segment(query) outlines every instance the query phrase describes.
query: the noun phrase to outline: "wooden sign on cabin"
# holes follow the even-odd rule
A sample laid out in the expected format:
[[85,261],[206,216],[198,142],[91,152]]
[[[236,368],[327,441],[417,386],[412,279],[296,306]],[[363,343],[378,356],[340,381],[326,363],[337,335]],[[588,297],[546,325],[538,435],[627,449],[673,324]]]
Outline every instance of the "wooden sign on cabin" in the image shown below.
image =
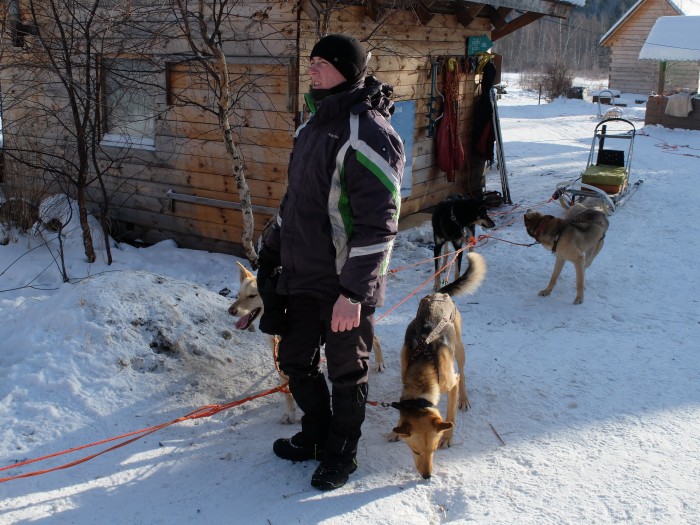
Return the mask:
[[467,38],[467,45],[466,56],[474,56],[481,52],[485,52],[489,50],[493,46],[493,42],[485,34],[480,36],[472,36]]

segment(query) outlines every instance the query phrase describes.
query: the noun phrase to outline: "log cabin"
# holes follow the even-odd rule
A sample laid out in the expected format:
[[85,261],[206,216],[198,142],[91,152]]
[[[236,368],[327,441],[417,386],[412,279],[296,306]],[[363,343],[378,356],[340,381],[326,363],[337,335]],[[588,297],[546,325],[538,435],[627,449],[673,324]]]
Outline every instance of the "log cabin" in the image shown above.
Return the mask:
[[[394,86],[396,109],[391,121],[405,142],[407,162],[402,191],[401,217],[429,209],[453,192],[480,198],[486,185],[487,157],[474,151],[474,137],[481,132],[474,119],[478,103],[489,95],[482,92],[483,61],[499,64],[499,56],[489,54],[491,43],[545,16],[565,19],[584,0],[458,1],[449,0],[383,1],[260,0],[236,2],[227,12],[216,8],[224,4],[211,0],[204,3],[215,8],[198,19],[194,14],[186,21],[176,15],[177,1],[101,0],[99,8],[78,17],[68,11],[71,4],[54,0],[3,0],[5,26],[0,59],[5,185],[30,188],[39,196],[56,191],[73,192],[73,186],[85,185],[87,202],[108,217],[112,235],[118,239],[149,244],[172,238],[181,247],[240,255],[242,230],[241,193],[216,109],[221,92],[212,88],[212,70],[201,65],[214,59],[187,41],[199,37],[198,26],[219,23],[207,42],[223,51],[232,101],[226,113],[252,204],[256,238],[274,213],[286,188],[286,168],[296,127],[308,117],[303,96],[308,87],[309,52],[323,34],[345,32],[360,38],[370,52],[369,73]],[[465,153],[465,162],[449,177],[437,167],[436,132],[445,94],[454,96],[460,141]],[[73,23],[70,43],[55,41],[60,25],[56,15]],[[457,66],[456,83],[445,86],[445,69],[451,58]],[[55,15],[38,7],[55,4],[65,6]]]
[[[649,95],[653,91],[660,95],[689,86],[697,86],[700,67],[697,63],[682,61],[669,61],[665,66],[665,78],[660,77],[659,64],[639,59],[640,52],[656,21],[662,16],[700,16],[700,0],[637,0],[613,25],[601,38],[599,44],[610,50],[610,62],[608,80],[608,87],[623,92]],[[660,79],[663,85],[659,86]]]

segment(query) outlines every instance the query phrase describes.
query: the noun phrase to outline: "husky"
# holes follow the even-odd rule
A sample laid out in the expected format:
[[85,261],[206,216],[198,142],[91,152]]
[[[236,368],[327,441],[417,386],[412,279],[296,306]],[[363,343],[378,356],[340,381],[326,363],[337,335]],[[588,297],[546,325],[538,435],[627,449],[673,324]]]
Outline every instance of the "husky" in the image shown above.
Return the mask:
[[[479,288],[486,274],[486,264],[482,256],[476,253],[468,253],[469,268],[461,277],[420,300],[416,316],[407,327],[401,358],[402,391],[400,401],[391,405],[399,410],[399,423],[388,436],[389,441],[404,440],[411,450],[416,468],[423,479],[429,479],[432,474],[433,455],[437,448],[450,447],[453,437],[456,409],[467,410],[469,406],[464,369],[465,363],[465,351],[462,340],[460,313],[451,297],[473,293]],[[447,393],[447,417],[443,421],[438,406],[442,393]],[[454,368],[455,359],[457,364],[457,373]]]
[[[475,229],[477,225],[488,230],[496,225],[488,215],[486,206],[477,200],[461,197],[450,197],[437,205],[433,212],[431,220],[432,224],[434,242],[435,274],[434,290],[437,291],[441,284],[441,269],[447,264],[448,256],[442,254],[444,245],[449,242],[458,251],[455,269],[455,280],[461,272],[462,253],[461,248],[465,240],[469,243],[475,236]],[[473,253],[473,246],[468,250]]]
[[604,245],[604,240],[609,224],[605,213],[595,209],[590,209],[578,203],[567,210],[563,218],[557,218],[551,215],[544,215],[537,211],[527,210],[524,216],[525,227],[528,234],[544,247],[556,255],[556,259],[551,277],[547,287],[538,292],[540,296],[549,296],[555,286],[566,261],[572,262],[576,270],[576,295],[573,304],[581,304],[584,298],[585,278],[585,270],[589,267]]
[[[256,276],[237,260],[240,284],[237,297],[228,310],[229,314],[238,318],[235,324],[235,329],[254,331],[258,322],[264,311],[263,301],[258,291]],[[294,423],[296,419],[296,404],[291,393],[285,392],[286,408],[280,422],[286,424]],[[278,365],[277,348],[280,340],[280,336],[270,336],[269,339],[275,365],[282,385],[288,383],[288,377],[280,370]],[[384,359],[379,342],[375,334],[373,342],[373,350],[375,354],[375,368],[376,372],[382,372],[385,367]]]

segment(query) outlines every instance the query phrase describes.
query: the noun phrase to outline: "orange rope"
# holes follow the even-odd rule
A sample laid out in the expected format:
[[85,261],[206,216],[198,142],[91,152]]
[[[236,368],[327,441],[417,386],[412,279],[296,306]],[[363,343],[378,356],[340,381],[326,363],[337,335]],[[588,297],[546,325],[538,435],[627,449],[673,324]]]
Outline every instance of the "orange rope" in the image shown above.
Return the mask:
[[[482,246],[492,239],[516,245],[529,247],[538,243],[525,244],[513,242],[483,234],[476,239],[471,238],[469,242],[459,250],[435,257],[419,261],[413,264],[395,268],[388,271],[391,274],[442,258],[444,255],[448,256],[453,255],[449,262],[432,275],[417,287],[414,291],[410,293],[386,312],[376,319],[375,324],[378,323],[420,290],[427,284],[434,279],[436,275],[451,267],[456,260],[458,254],[471,247]],[[533,209],[538,208],[554,200],[551,196],[550,198],[537,204],[533,205]],[[493,230],[497,231],[513,224],[516,219],[513,219]],[[516,204],[509,211],[505,211],[499,214],[504,215],[512,212],[521,205]]]
[[168,422],[137,430],[89,444],[69,449],[37,458],[27,460],[5,467],[0,467],[0,472],[17,468],[34,463],[121,439],[133,436],[134,437],[96,453],[56,467],[26,473],[8,477],[0,478],[0,483],[17,479],[35,476],[68,468],[88,461],[103,454],[125,446],[168,426],[188,420],[192,420],[212,416],[220,412],[273,393],[282,391],[288,385],[284,384],[239,400],[233,401],[222,405],[214,404],[201,407],[183,416]]
[[[273,388],[245,398],[221,405],[215,404],[204,406],[183,416],[167,422],[74,448],[17,463],[0,468],[0,472],[21,467],[48,459],[75,452],[121,439],[131,438],[96,453],[56,467],[0,478],[0,483],[35,476],[68,468],[88,461],[106,453],[122,447],[174,424],[189,420],[210,417],[220,412],[273,393],[279,392],[288,393],[287,384],[282,384]],[[453,255],[449,262],[423,282],[412,292],[377,319],[378,323],[414,295],[439,274],[453,265],[459,253],[480,243],[485,244],[491,238],[516,245],[531,246],[536,243],[530,244],[516,243],[493,237],[489,235],[480,235],[476,240],[472,238],[469,243],[456,251],[445,254],[447,256]],[[390,270],[389,273],[393,273],[444,257],[440,256],[423,260],[414,264]],[[278,341],[275,339],[274,353],[276,367],[277,365],[276,353]],[[502,216],[513,211],[519,206],[515,205],[509,212],[503,212]],[[514,220],[502,225],[499,229],[512,224]],[[536,207],[543,205],[553,200],[552,198]],[[369,402],[373,405],[386,404],[375,402]]]
[[[409,294],[379,317],[375,322],[375,324],[380,322],[382,320],[411,297],[420,291],[425,285],[434,280],[435,276],[451,266],[455,261],[458,254],[474,244],[468,243],[457,251],[446,254],[448,256],[454,253],[454,256],[450,259],[446,265],[445,265],[432,275]],[[441,257],[435,257],[431,259],[427,259],[421,262],[431,261]]]

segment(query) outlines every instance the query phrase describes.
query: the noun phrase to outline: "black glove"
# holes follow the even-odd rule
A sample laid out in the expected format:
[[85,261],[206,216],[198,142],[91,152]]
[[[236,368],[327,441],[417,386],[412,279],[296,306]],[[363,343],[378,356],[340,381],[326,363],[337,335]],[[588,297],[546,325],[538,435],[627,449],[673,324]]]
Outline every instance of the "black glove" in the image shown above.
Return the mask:
[[275,251],[263,246],[260,251],[257,263],[258,267],[257,276],[257,284],[260,295],[262,296],[265,288],[267,279],[272,276],[276,268],[281,266],[281,260],[279,252]]
[[279,254],[270,250],[263,248],[260,253],[258,261],[259,267],[257,276],[258,290],[261,296],[263,302],[264,308],[263,314],[260,319],[259,326],[261,331],[268,334],[282,336],[286,331],[286,309],[287,305],[286,296],[278,294],[276,290],[277,284],[282,269],[280,262]]

